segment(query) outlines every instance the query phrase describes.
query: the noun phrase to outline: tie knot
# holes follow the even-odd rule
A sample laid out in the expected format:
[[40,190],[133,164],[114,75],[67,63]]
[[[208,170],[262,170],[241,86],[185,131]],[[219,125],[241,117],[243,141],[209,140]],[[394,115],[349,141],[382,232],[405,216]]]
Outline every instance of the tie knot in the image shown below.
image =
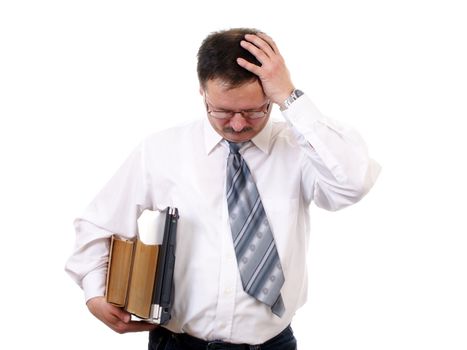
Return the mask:
[[228,141],[229,146],[230,150],[230,153],[234,154],[238,154],[240,149],[242,145],[242,143],[236,143]]

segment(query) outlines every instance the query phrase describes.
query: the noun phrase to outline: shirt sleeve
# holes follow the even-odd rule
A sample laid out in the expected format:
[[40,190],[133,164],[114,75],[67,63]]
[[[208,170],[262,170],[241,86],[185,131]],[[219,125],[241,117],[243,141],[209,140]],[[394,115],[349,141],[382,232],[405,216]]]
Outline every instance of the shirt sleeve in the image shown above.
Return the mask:
[[112,234],[117,234],[126,238],[133,238],[137,233],[137,219],[143,210],[151,207],[149,195],[143,143],[131,154],[115,174],[88,206],[80,217],[76,218],[74,222],[76,237],[74,250],[65,267],[66,271],[85,292],[85,300],[98,296],[104,295],[109,248],[109,239]]
[[357,132],[351,128],[323,115],[306,95],[302,96],[292,103],[283,113],[302,151],[302,186],[305,199],[309,204],[313,200],[317,206],[329,210],[337,210],[359,201],[371,188],[375,182],[380,171],[380,166],[368,156],[366,144]]

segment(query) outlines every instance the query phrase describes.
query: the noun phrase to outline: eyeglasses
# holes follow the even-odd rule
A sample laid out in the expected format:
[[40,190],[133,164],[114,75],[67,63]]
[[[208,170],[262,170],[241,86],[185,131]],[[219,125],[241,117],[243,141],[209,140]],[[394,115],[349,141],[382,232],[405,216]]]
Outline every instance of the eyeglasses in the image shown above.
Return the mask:
[[238,113],[242,114],[243,118],[252,120],[259,119],[264,117],[268,114],[270,106],[271,106],[271,102],[269,101],[265,104],[261,110],[243,110],[239,111],[219,110],[211,110],[204,95],[204,101],[206,106],[207,112],[210,116],[216,119],[226,120],[231,118]]

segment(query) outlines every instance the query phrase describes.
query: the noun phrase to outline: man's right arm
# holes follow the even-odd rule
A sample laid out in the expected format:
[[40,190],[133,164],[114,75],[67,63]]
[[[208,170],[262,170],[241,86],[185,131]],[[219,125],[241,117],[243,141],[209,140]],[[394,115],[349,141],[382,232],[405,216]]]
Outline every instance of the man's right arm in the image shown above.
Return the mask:
[[104,294],[110,244],[110,236],[115,233],[127,238],[133,238],[137,232],[137,218],[144,209],[153,209],[148,189],[143,144],[135,150],[95,198],[80,217],[75,220],[76,241],[73,253],[66,263],[65,270],[84,291],[86,303],[90,311],[99,319],[117,332],[124,332],[142,330],[148,330],[147,323],[140,325],[141,322],[135,324],[130,321],[128,313],[105,302]]

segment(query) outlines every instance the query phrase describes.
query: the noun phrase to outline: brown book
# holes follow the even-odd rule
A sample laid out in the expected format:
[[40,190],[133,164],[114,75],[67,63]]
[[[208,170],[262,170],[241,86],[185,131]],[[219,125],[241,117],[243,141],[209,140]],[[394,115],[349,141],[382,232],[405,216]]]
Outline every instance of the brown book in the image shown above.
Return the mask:
[[130,287],[128,291],[128,299],[126,309],[129,312],[136,315],[141,318],[145,319],[149,318],[152,301],[156,273],[157,261],[159,249],[159,245],[147,245],[138,240],[137,239],[136,244],[130,281]]
[[124,307],[127,302],[128,287],[131,274],[132,263],[133,259],[134,241],[119,239],[115,235],[111,237],[110,251],[106,285],[106,297],[108,302],[120,307]]
[[111,241],[108,271],[107,274],[106,297],[107,301],[124,309],[142,319],[148,319],[150,315],[152,298],[153,295],[159,247],[158,245],[147,245],[143,243],[137,238],[133,241],[121,239],[113,234]]

